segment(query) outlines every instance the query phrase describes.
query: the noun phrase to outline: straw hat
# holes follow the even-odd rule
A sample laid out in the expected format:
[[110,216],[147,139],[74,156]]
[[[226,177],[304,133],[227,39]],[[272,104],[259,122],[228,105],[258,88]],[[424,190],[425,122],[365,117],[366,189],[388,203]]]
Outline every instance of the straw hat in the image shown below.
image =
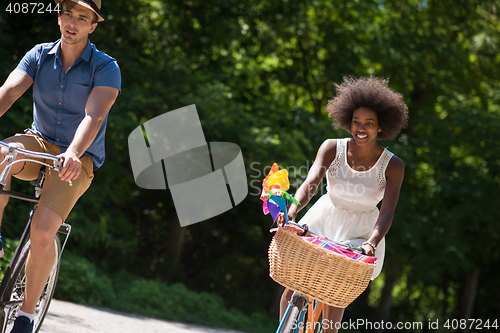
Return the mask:
[[[96,21],[100,22],[104,21],[104,20],[100,14],[101,2],[101,0],[70,0],[89,9],[96,13],[98,20]],[[55,0],[55,3],[60,4],[65,1],[63,0]]]

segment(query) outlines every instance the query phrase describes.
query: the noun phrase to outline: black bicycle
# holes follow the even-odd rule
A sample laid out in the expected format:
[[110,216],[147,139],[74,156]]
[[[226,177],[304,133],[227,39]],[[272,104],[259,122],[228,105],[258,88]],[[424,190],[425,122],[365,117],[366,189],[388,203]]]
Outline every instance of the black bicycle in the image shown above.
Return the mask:
[[[26,150],[20,148],[13,144],[8,144],[4,142],[0,141],[0,146],[7,147],[9,151],[2,163],[7,163],[6,167],[0,175],[0,194],[27,201],[37,203],[40,195],[45,177],[45,171],[47,167],[58,171],[62,165],[62,160],[54,155]],[[24,296],[26,278],[25,275],[25,267],[30,247],[30,229],[33,213],[32,209],[26,226],[10,263],[6,271],[3,279],[0,285],[0,333],[10,332],[17,313],[22,303]],[[71,226],[67,224],[63,223],[59,229],[54,239],[55,249],[55,261],[51,272],[45,287],[40,297],[35,310],[34,325],[33,333],[38,333],[47,313],[55,288],[58,276],[61,255],[68,238],[71,231]],[[43,165],[40,171],[38,179],[31,182],[35,187],[35,196],[33,196],[6,190],[4,188],[8,174],[13,164],[27,161],[35,162]],[[61,247],[61,240],[59,234],[65,234],[64,243]],[[24,155],[23,159],[16,159],[18,153]]]

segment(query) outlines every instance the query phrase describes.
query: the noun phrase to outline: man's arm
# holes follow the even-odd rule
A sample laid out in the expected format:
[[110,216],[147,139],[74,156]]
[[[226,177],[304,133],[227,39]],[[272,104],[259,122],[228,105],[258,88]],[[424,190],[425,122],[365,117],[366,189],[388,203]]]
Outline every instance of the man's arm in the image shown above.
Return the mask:
[[65,181],[73,180],[77,179],[81,171],[81,163],[79,159],[93,142],[109,110],[114,103],[119,93],[118,89],[105,86],[100,86],[92,89],[91,93],[87,101],[85,109],[86,115],[78,127],[71,143],[66,152],[59,155],[65,159],[64,164],[59,174],[60,178]]
[[0,88],[0,116],[3,116],[5,113],[20,96],[33,84],[33,78],[21,70],[15,69],[9,76],[5,82]]

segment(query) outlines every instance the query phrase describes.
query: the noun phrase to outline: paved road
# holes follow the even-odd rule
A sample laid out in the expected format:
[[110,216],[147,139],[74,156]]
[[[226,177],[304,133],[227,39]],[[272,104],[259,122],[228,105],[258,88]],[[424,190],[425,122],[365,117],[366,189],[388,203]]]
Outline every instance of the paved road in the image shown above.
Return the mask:
[[178,323],[149,318],[142,316],[122,313],[110,310],[102,309],[55,300],[53,300],[50,306],[49,311],[40,331],[42,333],[94,333],[98,332],[115,333],[126,333],[130,332],[139,333],[148,332],[189,333],[238,333],[234,331],[210,328],[206,327],[188,324]]

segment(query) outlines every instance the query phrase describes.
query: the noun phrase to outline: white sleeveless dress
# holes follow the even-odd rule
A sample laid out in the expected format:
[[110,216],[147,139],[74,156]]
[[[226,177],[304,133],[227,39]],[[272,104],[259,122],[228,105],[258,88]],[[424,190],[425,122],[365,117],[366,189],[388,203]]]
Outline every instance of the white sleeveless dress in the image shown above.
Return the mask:
[[[349,139],[337,139],[336,156],[329,168],[327,174],[327,193],[321,197],[307,212],[299,223],[308,225],[311,231],[326,237],[334,241],[361,246],[371,235],[379,214],[377,206],[384,196],[386,183],[385,170],[393,154],[385,149],[373,167],[365,171],[355,171],[347,164],[347,143]],[[376,267],[371,278],[373,280],[379,275],[383,265],[385,250],[385,237],[378,245],[375,255],[377,258]]]

